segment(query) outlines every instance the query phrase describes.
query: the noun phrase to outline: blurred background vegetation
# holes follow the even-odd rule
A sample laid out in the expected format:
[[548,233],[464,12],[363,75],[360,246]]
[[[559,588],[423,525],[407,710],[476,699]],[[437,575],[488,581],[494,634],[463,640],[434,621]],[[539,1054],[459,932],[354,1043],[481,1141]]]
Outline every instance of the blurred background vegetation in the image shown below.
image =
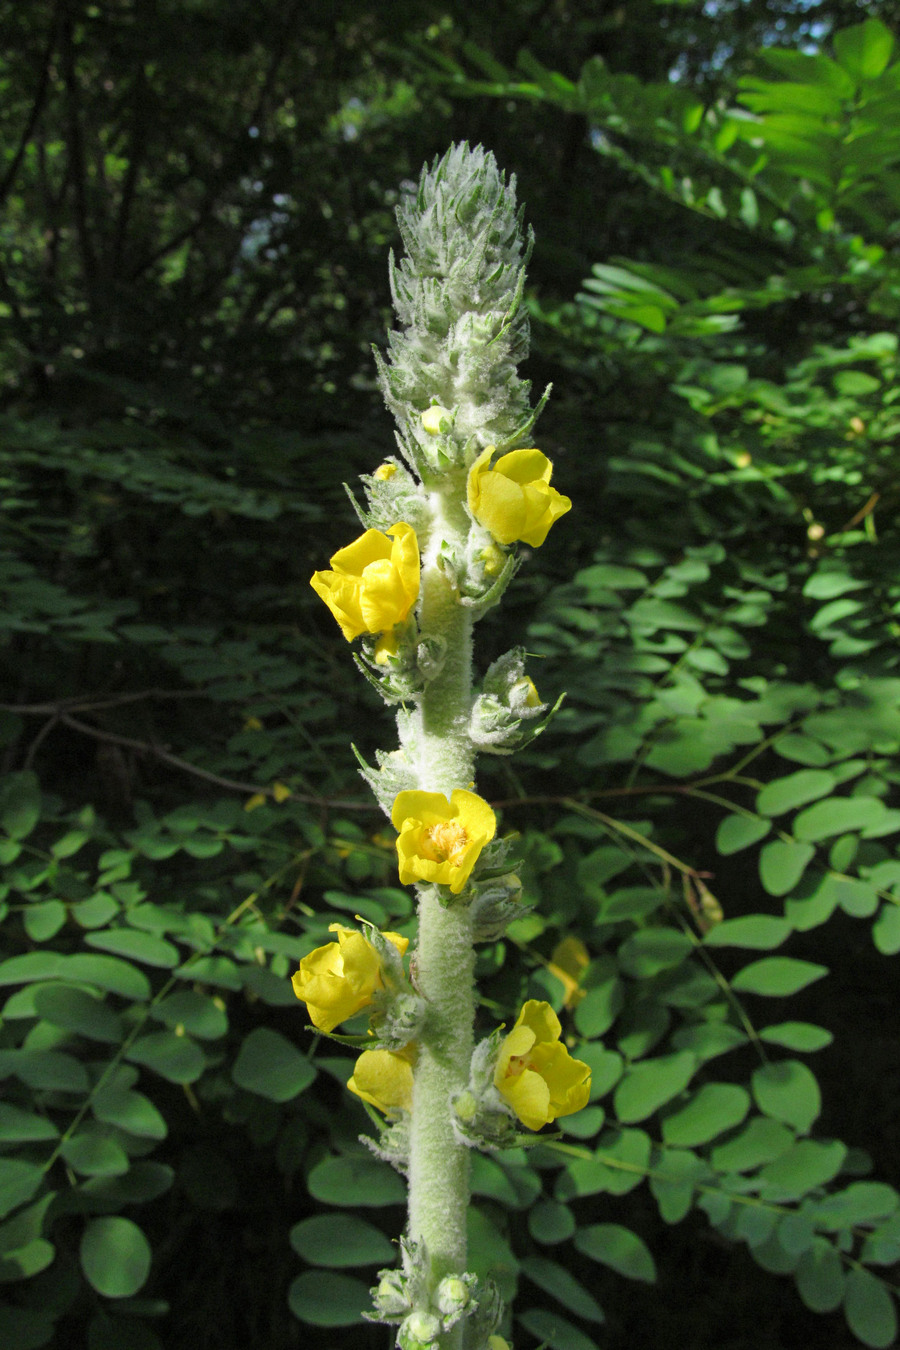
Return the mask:
[[59,1344],[106,1350],[387,1347],[389,1332],[358,1320],[368,1284],[402,1226],[403,1182],[357,1142],[366,1115],[343,1091],[351,1057],[309,1034],[287,978],[299,958],[355,914],[410,932],[410,897],[397,887],[391,832],[368,797],[347,742],[367,756],[393,734],[307,579],[356,529],[343,486],[393,449],[370,354],[391,325],[386,253],[399,245],[392,210],[427,162],[457,139],[483,143],[516,178],[538,241],[529,275],[534,390],[555,386],[537,437],[576,506],[479,631],[482,663],[524,641],[542,697],[569,696],[547,735],[516,759],[483,762],[479,787],[526,842],[525,889],[538,908],[480,956],[486,1030],[532,996],[560,1007],[573,1048],[594,1065],[594,1104],[567,1124],[567,1146],[476,1160],[472,1260],[516,1295],[515,1350],[683,1346],[727,1350],[893,1344],[899,1259],[895,954],[900,950],[898,384],[900,81],[896,4],[801,0],[500,0],[493,5],[325,0],[38,0],[0,4],[5,37],[0,108],[0,587],[0,911],[0,1343],[8,1350]]

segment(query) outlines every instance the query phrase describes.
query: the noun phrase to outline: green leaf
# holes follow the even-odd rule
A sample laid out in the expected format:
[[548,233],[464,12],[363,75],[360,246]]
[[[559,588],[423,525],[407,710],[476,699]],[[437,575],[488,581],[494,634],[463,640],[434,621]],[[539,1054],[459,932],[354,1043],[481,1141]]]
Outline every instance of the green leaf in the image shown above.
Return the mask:
[[0,785],[0,826],[11,839],[18,840],[26,838],[33,830],[40,819],[41,809],[41,795],[38,776],[29,770],[5,774]]
[[637,931],[619,947],[619,962],[625,973],[636,979],[648,979],[662,971],[681,964],[693,950],[693,943],[688,935],[674,928],[662,927],[648,927]]
[[872,932],[873,940],[878,951],[885,955],[893,955],[900,952],[900,905],[895,902],[883,905],[873,926]]
[[11,1104],[0,1102],[0,1143],[18,1143],[54,1140],[59,1137],[59,1131],[52,1121],[44,1117],[22,1109]]
[[657,1281],[655,1263],[651,1254],[641,1238],[625,1227],[612,1223],[600,1223],[578,1229],[572,1244],[586,1256],[615,1270],[628,1278],[650,1283]]
[[764,915],[747,915],[738,918],[726,920],[714,926],[704,937],[704,945],[709,946],[733,946],[754,949],[772,949],[782,944],[792,932],[792,926],[784,919],[776,916]]
[[149,1274],[151,1262],[151,1250],[142,1230],[131,1220],[118,1215],[92,1219],[87,1225],[80,1242],[80,1259],[83,1272],[90,1285],[101,1295],[108,1298],[130,1298],[142,1288]]
[[666,1116],[662,1123],[662,1136],[667,1145],[690,1147],[708,1142],[742,1122],[750,1107],[750,1094],[742,1087],[730,1084],[710,1083],[702,1086],[686,1105],[671,1115]]
[[23,922],[27,935],[32,941],[40,943],[50,940],[65,924],[67,916],[66,906],[60,901],[53,899],[29,905],[23,916]]
[[591,1067],[591,1080],[590,1101],[596,1101],[603,1097],[620,1079],[624,1070],[624,1062],[622,1056],[615,1051],[608,1050],[597,1041],[577,1047],[576,1057]]
[[257,1027],[243,1041],[232,1071],[232,1079],[240,1087],[275,1102],[285,1102],[293,1099],[314,1081],[317,1072],[310,1060],[280,1033],[265,1027]]
[[611,970],[601,983],[587,989],[574,1011],[574,1020],[576,1028],[582,1036],[592,1039],[602,1035],[614,1022],[623,1005],[625,997],[623,982],[615,971],[615,963],[611,961]]
[[114,1085],[96,1090],[91,1103],[93,1114],[97,1120],[111,1124],[136,1136],[156,1140],[163,1140],[168,1132],[166,1121],[155,1105],[141,1093]]
[[361,1322],[363,1311],[371,1311],[372,1304],[368,1285],[353,1277],[328,1271],[307,1271],[295,1278],[289,1287],[288,1302],[291,1310],[298,1319],[314,1326],[329,1327],[353,1326]]
[[877,19],[872,18],[852,27],[842,29],[835,33],[833,39],[834,54],[839,64],[857,83],[864,83],[878,78],[888,66],[893,49],[894,39],[890,30]]
[[868,583],[851,575],[842,564],[827,570],[823,567],[811,575],[802,588],[802,593],[805,597],[826,600],[837,598],[851,591],[865,587]]
[[29,1162],[5,1157],[0,1159],[0,1218],[4,1217],[14,1209],[32,1199],[45,1178],[43,1169]]
[[896,1308],[893,1299],[884,1284],[863,1267],[856,1266],[847,1273],[844,1295],[844,1312],[849,1328],[857,1338],[874,1350],[884,1350],[895,1343],[898,1328]]
[[782,1123],[766,1118],[753,1118],[738,1136],[713,1150],[710,1161],[717,1172],[741,1172],[751,1170],[784,1154],[794,1144],[794,1136]]
[[793,823],[793,832],[798,840],[816,842],[831,836],[858,829],[862,830],[875,826],[888,809],[879,797],[832,797],[806,809],[797,816]]
[[137,960],[154,967],[173,968],[180,960],[180,954],[175,946],[153,934],[125,927],[112,929],[94,930],[88,933],[84,941],[89,945],[122,957]]
[[769,783],[757,796],[756,808],[764,816],[776,816],[797,808],[833,792],[838,783],[835,775],[823,769],[812,768],[798,771]]
[[38,980],[47,980],[58,976],[65,958],[58,953],[51,951],[34,951],[10,958],[0,964],[0,986],[4,985],[26,983]]
[[219,1039],[228,1032],[228,1020],[225,1010],[213,999],[194,990],[179,990],[165,998],[152,1009],[152,1016],[172,1029],[180,1025],[190,1034],[201,1039]]
[[83,1035],[91,1039],[112,1044],[120,1044],[124,1037],[124,1028],[120,1017],[99,998],[95,997],[81,989],[61,984],[48,984],[36,991],[34,1001],[35,1007],[40,1016],[55,1025]]
[[173,1032],[165,1031],[146,1034],[133,1043],[125,1052],[125,1057],[133,1062],[144,1065],[170,1081],[181,1084],[194,1082],[201,1076],[206,1066],[205,1057],[197,1045],[188,1036],[178,1036]]
[[842,1191],[830,1195],[821,1202],[817,1215],[817,1223],[820,1227],[833,1230],[848,1229],[855,1225],[871,1223],[882,1220],[896,1212],[900,1203],[900,1197],[893,1187],[881,1182],[854,1182]]
[[17,1050],[0,1050],[0,1078],[12,1074],[32,1088],[85,1094],[89,1089],[88,1075],[83,1064],[72,1056],[58,1051],[21,1049]]
[[738,992],[750,993],[769,997],[773,996],[784,997],[795,993],[829,973],[827,967],[789,957],[766,957],[754,962],[740,970],[731,981],[731,988]]
[[551,1312],[545,1309],[530,1309],[517,1315],[517,1320],[532,1336],[553,1350],[598,1350],[596,1343],[560,1315]]
[[550,1245],[567,1240],[575,1231],[576,1223],[572,1211],[565,1205],[556,1201],[546,1200],[532,1207],[528,1215],[528,1226],[531,1236],[540,1243]]
[[125,961],[113,956],[83,953],[62,959],[63,963],[59,973],[60,977],[71,981],[88,983],[131,1000],[148,1001],[151,995],[151,987],[146,975]]
[[314,1198],[324,1203],[352,1207],[375,1207],[405,1203],[406,1191],[401,1178],[387,1164],[366,1156],[342,1155],[323,1159],[311,1171],[307,1179],[307,1189]]
[[396,1257],[396,1249],[386,1235],[372,1224],[358,1216],[343,1213],[317,1215],[297,1223],[290,1231],[290,1242],[295,1252],[309,1264],[328,1267],[348,1267],[372,1265],[391,1265]]
[[792,839],[788,840],[777,839],[766,844],[760,852],[759,863],[760,878],[765,891],[774,896],[783,896],[796,886],[814,855],[814,849],[810,843],[802,843]]
[[489,1278],[496,1282],[504,1299],[509,1301],[515,1292],[518,1262],[510,1247],[508,1239],[478,1206],[473,1204],[469,1206],[466,1219],[468,1245],[467,1266],[482,1279]]
[[752,1077],[752,1090],[757,1105],[764,1114],[793,1126],[801,1133],[806,1133],[820,1113],[821,1095],[817,1081],[806,1065],[794,1060],[785,1060],[763,1066],[755,1070]]
[[76,1171],[86,1176],[99,1177],[113,1177],[125,1174],[129,1168],[129,1158],[124,1149],[113,1139],[92,1131],[83,1130],[64,1140],[61,1151],[67,1163]]
[[760,1172],[760,1180],[765,1183],[764,1196],[781,1200],[787,1198],[797,1198],[833,1179],[840,1172],[847,1155],[847,1147],[839,1141],[799,1140],[792,1148],[775,1160],[765,1165]]
[[709,1167],[692,1152],[672,1148],[663,1152],[650,1179],[650,1188],[657,1201],[661,1216],[666,1223],[672,1224],[680,1222],[690,1210],[694,1200],[695,1187],[701,1181],[709,1178]]
[[823,1238],[815,1237],[809,1249],[802,1254],[794,1275],[799,1293],[805,1305],[815,1312],[822,1313],[834,1311],[841,1304],[844,1294],[844,1271],[840,1257],[832,1244]]
[[771,1025],[759,1031],[760,1039],[768,1043],[775,1044],[794,1051],[808,1053],[824,1048],[833,1042],[834,1037],[831,1032],[813,1024],[792,1021]]
[[585,1319],[601,1323],[605,1320],[602,1310],[590,1293],[560,1264],[545,1257],[531,1256],[521,1261],[521,1270],[528,1278],[575,1315]]
[[619,1119],[625,1123],[631,1123],[645,1119],[686,1087],[697,1067],[696,1057],[689,1051],[680,1051],[670,1055],[637,1063],[630,1066],[614,1094],[614,1108]]
[[570,1162],[557,1181],[555,1195],[558,1201],[567,1201],[583,1195],[602,1193],[623,1195],[634,1189],[644,1181],[650,1165],[651,1143],[649,1136],[642,1130],[624,1129],[612,1138],[605,1137],[593,1156]]

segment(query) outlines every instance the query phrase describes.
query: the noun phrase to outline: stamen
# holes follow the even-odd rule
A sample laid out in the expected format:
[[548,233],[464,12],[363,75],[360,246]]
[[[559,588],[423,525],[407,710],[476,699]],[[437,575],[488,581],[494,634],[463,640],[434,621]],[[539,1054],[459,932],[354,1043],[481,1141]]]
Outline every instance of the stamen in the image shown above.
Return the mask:
[[432,861],[457,863],[465,851],[468,841],[467,831],[459,822],[441,822],[427,828],[424,833],[424,855]]

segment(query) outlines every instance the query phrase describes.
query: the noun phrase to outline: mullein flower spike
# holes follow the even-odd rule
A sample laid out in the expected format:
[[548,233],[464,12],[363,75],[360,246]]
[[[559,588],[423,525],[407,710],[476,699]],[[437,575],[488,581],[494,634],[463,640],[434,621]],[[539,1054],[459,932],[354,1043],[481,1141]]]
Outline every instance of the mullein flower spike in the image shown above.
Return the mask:
[[547,1004],[529,1000],[508,1036],[500,1028],[475,1047],[474,943],[500,939],[509,923],[529,907],[522,897],[514,836],[497,839],[497,816],[473,789],[476,753],[510,754],[542,730],[550,713],[525,670],[525,652],[518,647],[492,663],[479,690],[472,685],[472,627],[501,597],[517,569],[516,543],[536,548],[572,503],[551,486],[552,464],[540,450],[524,447],[548,394],[531,410],[529,385],[516,372],[528,350],[529,324],[522,298],[532,235],[524,234],[515,189],[484,150],[457,144],[422,174],[416,191],[404,197],[397,213],[406,256],[389,264],[397,326],[384,357],[376,353],[380,387],[398,426],[396,460],[387,457],[362,480],[367,505],[353,502],[365,531],[312,577],[311,586],[331,610],[347,642],[362,638],[357,665],[388,703],[397,703],[398,750],[375,752],[376,769],[360,760],[361,772],[396,829],[399,880],[417,887],[417,940],[408,976],[402,966],[407,939],[366,926],[364,933],[334,925],[339,938],[304,957],[292,982],[317,1028],[326,1033],[357,1012],[369,1012],[369,1032],[347,1087],[385,1117],[379,1140],[364,1140],[376,1154],[409,1175],[408,1227],[400,1245],[402,1270],[380,1272],[372,1318],[395,1325],[399,1350],[511,1350],[499,1333],[504,1308],[497,1287],[465,1271],[469,1175],[467,1149],[517,1147],[522,1125],[534,1130],[586,1104],[591,1073],[561,1044],[559,1021]]

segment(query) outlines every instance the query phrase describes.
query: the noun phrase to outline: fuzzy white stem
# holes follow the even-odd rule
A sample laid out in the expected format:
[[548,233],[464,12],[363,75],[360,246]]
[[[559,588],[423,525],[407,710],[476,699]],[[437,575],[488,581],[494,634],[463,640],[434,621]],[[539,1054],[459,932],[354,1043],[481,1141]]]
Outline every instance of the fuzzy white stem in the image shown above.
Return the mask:
[[[466,1270],[466,1217],[470,1198],[468,1149],[458,1143],[452,1131],[450,1096],[466,1087],[473,1044],[475,997],[471,915],[464,904],[444,909],[429,886],[420,894],[416,978],[427,1005],[427,1016],[415,1072],[410,1141],[409,1186],[409,1237],[428,1251],[428,1283],[432,1291],[443,1276]],[[428,685],[414,720],[419,788],[446,794],[472,784],[474,754],[468,734],[472,671],[472,620],[438,561],[442,544],[462,548],[469,522],[462,507],[464,484],[448,481],[443,492],[431,494],[432,526],[423,555],[422,586],[419,620],[423,633],[444,638],[448,652],[442,672]],[[441,1350],[455,1350],[462,1344],[460,1325],[441,1337]]]

